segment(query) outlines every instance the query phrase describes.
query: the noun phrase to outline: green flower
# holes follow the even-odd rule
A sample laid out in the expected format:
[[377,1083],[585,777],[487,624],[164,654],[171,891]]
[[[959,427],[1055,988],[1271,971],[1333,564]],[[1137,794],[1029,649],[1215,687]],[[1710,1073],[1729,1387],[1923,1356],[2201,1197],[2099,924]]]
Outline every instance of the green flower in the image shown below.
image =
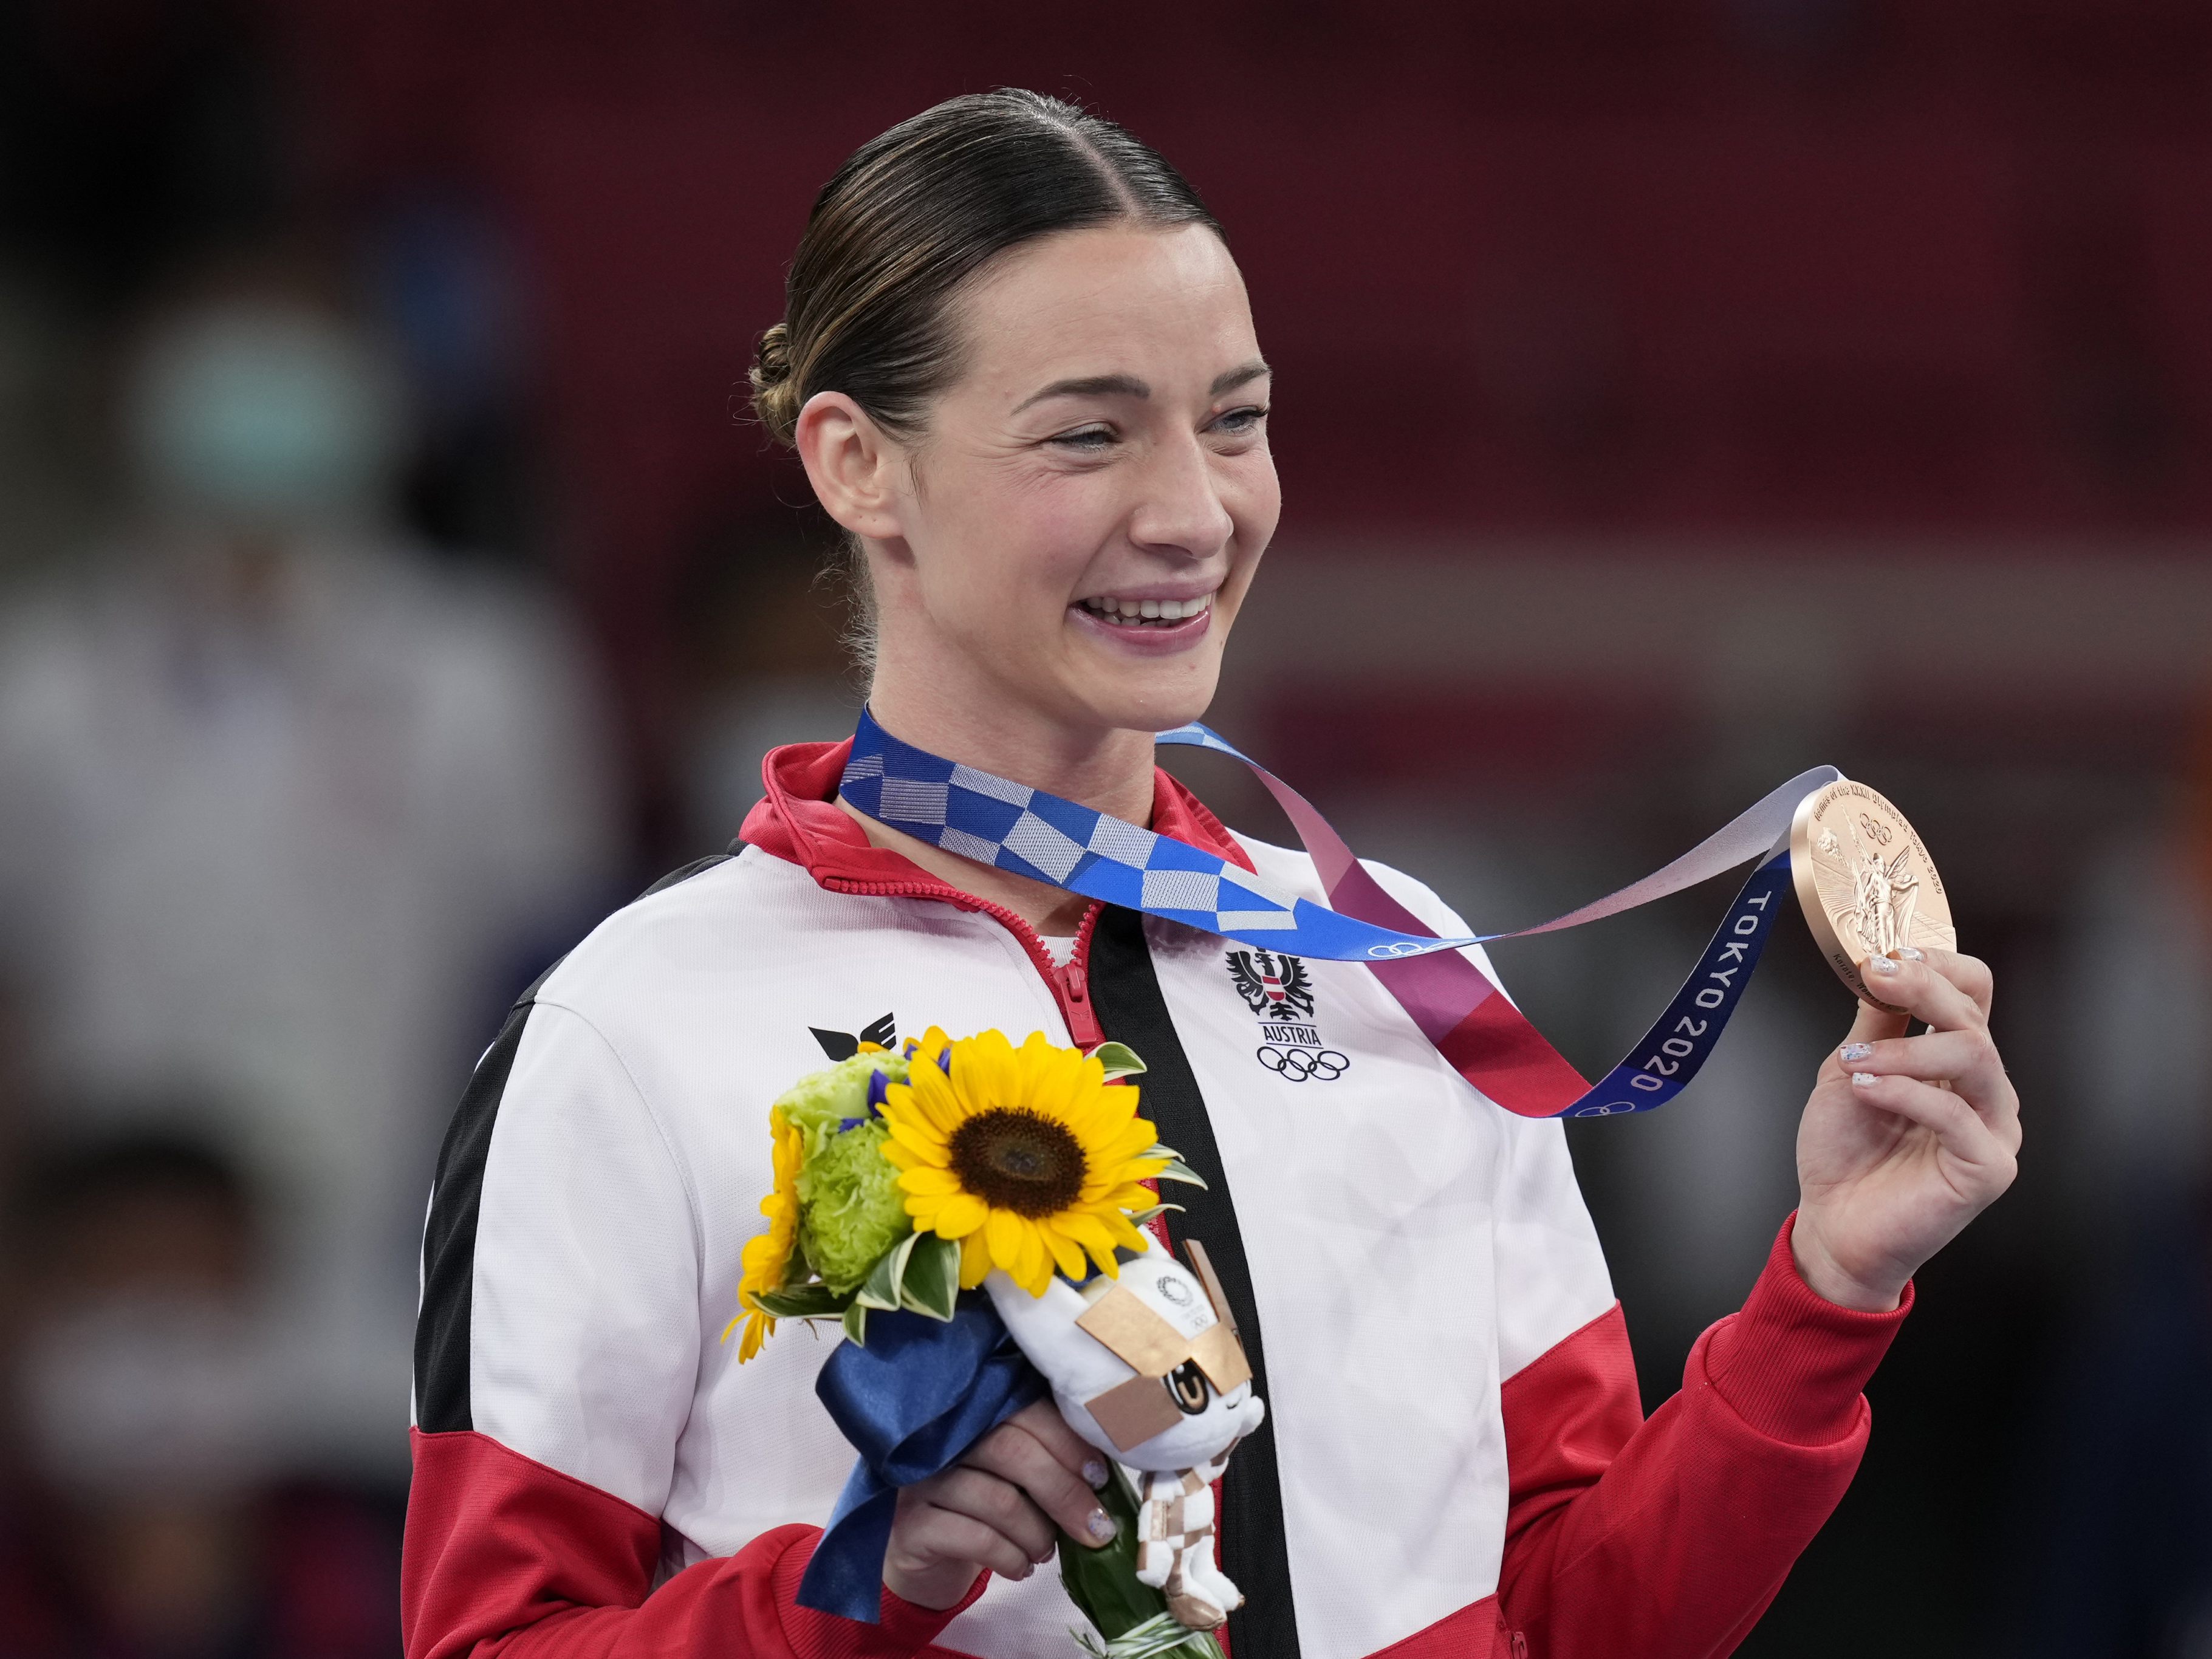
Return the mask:
[[801,1240],[810,1261],[832,1291],[842,1294],[859,1288],[880,1257],[914,1230],[897,1182],[899,1172],[879,1152],[889,1129],[878,1119],[831,1137],[804,1165],[798,1182],[803,1213]]
[[775,1103],[788,1122],[800,1130],[805,1143],[797,1187],[801,1214],[799,1240],[808,1261],[830,1291],[842,1296],[859,1288],[879,1258],[913,1230],[896,1169],[878,1151],[890,1132],[868,1105],[869,1079],[880,1070],[890,1082],[905,1081],[909,1065],[894,1052],[861,1053],[805,1079]]

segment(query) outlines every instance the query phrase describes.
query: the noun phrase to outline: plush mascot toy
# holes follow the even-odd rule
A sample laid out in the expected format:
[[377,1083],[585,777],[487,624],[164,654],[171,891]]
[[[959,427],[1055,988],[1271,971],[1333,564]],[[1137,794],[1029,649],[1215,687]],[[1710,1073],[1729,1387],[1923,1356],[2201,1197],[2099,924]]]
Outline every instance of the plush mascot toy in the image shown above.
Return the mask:
[[1096,1274],[1079,1287],[1054,1277],[1044,1295],[1036,1297],[997,1270],[984,1285],[1015,1343],[1049,1382],[1062,1416],[1085,1441],[1141,1475],[1138,1577],[1167,1595],[1170,1613],[1188,1629],[1214,1630],[1244,1598],[1214,1561],[1214,1482],[1221,1477],[1231,1449],[1264,1420],[1264,1404],[1251,1390],[1251,1372],[1215,1275],[1200,1244],[1189,1243],[1196,1273],[1159,1249],[1122,1263],[1117,1280]]

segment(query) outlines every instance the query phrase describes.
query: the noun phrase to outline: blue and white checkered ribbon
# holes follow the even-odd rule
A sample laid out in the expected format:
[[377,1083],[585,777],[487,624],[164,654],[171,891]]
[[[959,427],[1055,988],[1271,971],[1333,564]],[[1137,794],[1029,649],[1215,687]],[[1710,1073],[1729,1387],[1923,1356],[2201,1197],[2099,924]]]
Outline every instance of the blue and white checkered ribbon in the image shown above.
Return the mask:
[[[929,753],[890,736],[864,709],[839,789],[860,813],[960,856],[1062,889],[1281,953],[1367,963],[1461,1070],[1508,1108],[1534,1115],[1613,1115],[1662,1104],[1693,1077],[1734,1010],[1790,883],[1786,838],[1797,803],[1840,775],[1832,767],[1816,768],[1784,784],[1661,871],[1610,896],[1536,927],[1496,933],[1439,938],[1383,891],[1306,799],[1202,724],[1158,734],[1158,744],[1206,747],[1245,763],[1286,808],[1319,872],[1334,906],[1283,891],[1213,853],[1034,787]],[[1761,861],[1673,1005],[1630,1056],[1593,1088],[1565,1071],[1514,1101],[1507,1073],[1542,1072],[1545,1061],[1524,1054],[1497,1072],[1466,1051],[1480,1037],[1527,1044],[1510,1026],[1525,1025],[1502,997],[1477,1021],[1496,988],[1459,953],[1464,947],[1571,927],[1632,908],[1755,859]]]

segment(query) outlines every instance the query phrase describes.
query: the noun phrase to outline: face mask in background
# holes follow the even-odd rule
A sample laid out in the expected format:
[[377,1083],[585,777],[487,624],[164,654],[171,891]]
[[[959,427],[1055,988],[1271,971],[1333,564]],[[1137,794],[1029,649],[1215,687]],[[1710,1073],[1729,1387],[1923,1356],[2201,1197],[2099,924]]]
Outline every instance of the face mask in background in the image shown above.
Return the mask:
[[146,492],[156,504],[221,519],[297,526],[370,521],[386,510],[406,441],[403,392],[396,373],[346,328],[304,307],[240,303],[185,315],[149,345],[130,386],[125,419],[130,453]]
[[192,1500],[230,1496],[257,1483],[269,1470],[273,1441],[270,1354],[252,1322],[230,1304],[210,1297],[170,1296],[110,1300],[78,1310],[37,1333],[22,1356],[22,1403],[32,1455],[40,1472],[59,1492],[86,1499]]

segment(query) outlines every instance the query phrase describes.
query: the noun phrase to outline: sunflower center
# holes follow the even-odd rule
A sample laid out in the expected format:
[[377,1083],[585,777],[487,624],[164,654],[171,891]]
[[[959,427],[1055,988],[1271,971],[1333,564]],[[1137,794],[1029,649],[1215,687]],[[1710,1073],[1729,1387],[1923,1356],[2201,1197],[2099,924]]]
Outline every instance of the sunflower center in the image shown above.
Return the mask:
[[949,1139],[950,1165],[967,1191],[994,1207],[1006,1209],[1032,1219],[1056,1213],[1072,1206],[1082,1192],[1088,1168],[1081,1145],[1071,1130],[1057,1121],[1028,1110],[996,1109],[970,1116],[953,1131]]

